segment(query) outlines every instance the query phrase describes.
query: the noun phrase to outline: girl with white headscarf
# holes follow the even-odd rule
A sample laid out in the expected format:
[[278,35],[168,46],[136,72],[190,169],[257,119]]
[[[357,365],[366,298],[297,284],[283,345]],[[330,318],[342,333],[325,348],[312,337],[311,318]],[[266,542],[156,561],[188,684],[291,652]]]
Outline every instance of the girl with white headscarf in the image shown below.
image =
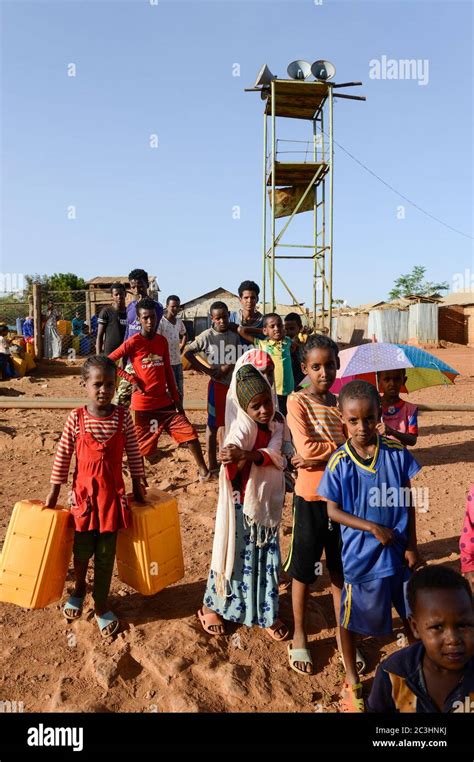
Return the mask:
[[225,634],[224,620],[252,626],[259,625],[275,640],[284,640],[288,635],[288,629],[278,618],[280,553],[278,532],[285,496],[284,470],[286,462],[282,453],[284,434],[284,422],[276,407],[268,375],[271,371],[273,363],[270,356],[258,350],[251,350],[242,356],[236,364],[227,398],[224,442],[221,451],[222,463],[219,478],[219,492],[211,566],[202,607],[198,616],[205,631],[212,635]]

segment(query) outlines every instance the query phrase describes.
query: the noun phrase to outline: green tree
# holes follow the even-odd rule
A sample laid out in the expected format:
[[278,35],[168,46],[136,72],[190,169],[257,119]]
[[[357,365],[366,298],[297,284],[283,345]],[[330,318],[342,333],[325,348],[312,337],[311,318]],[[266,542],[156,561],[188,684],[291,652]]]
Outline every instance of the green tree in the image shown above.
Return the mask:
[[426,267],[418,265],[413,267],[411,273],[402,275],[396,280],[392,289],[389,293],[389,299],[392,300],[404,297],[413,294],[425,296],[445,290],[449,290],[449,285],[446,281],[439,283],[424,281]]

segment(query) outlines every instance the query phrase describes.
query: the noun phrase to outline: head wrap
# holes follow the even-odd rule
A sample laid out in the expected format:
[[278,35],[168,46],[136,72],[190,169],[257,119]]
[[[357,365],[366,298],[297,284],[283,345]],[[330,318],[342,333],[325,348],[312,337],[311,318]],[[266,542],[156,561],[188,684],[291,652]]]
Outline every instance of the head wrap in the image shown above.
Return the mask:
[[236,377],[236,392],[238,401],[241,408],[246,412],[251,400],[257,395],[264,393],[271,394],[270,386],[258,370],[250,364],[242,366],[237,372]]

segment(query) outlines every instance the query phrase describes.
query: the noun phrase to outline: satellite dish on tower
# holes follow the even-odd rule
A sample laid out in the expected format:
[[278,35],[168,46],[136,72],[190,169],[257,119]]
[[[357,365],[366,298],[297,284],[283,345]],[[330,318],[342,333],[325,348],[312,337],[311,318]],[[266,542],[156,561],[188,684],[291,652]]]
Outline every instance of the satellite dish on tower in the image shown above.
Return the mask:
[[311,72],[315,79],[322,81],[326,81],[333,78],[335,76],[336,72],[335,66],[330,62],[325,60],[316,60],[311,66]]
[[293,79],[298,80],[306,80],[311,74],[311,66],[308,61],[300,60],[296,60],[289,64],[287,71],[288,75]]
[[276,79],[276,75],[272,74],[267,64],[263,65],[258,74],[254,87],[266,86],[270,85],[272,80]]

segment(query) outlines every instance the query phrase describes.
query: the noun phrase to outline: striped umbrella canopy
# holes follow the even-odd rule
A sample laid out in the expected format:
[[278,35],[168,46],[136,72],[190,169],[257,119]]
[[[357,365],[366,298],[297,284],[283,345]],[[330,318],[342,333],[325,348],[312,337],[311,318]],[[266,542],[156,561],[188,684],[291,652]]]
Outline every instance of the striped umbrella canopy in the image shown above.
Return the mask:
[[[363,379],[377,386],[377,372],[385,370],[404,369],[407,377],[402,392],[411,392],[431,386],[453,384],[455,377],[460,373],[430,353],[417,347],[403,344],[381,343],[374,342],[361,345],[340,351],[340,365],[335,382],[331,388],[332,393],[338,394],[343,385],[354,379]],[[301,386],[307,386],[309,381],[307,376]]]

